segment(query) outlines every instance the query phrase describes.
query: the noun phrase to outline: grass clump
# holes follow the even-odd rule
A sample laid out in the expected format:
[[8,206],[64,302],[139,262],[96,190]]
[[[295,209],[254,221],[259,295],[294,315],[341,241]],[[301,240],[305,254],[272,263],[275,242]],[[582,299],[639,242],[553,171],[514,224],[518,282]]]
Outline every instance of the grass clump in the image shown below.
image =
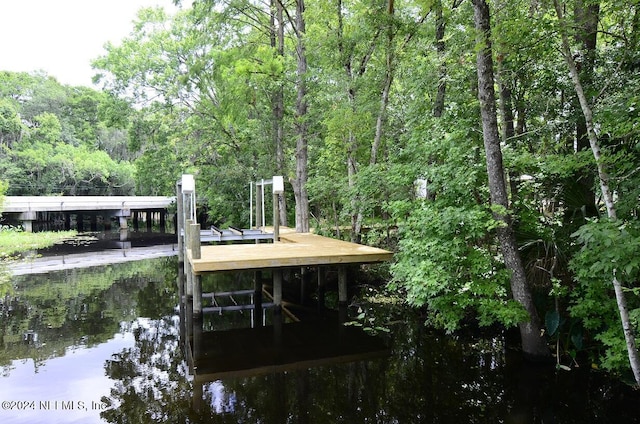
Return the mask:
[[40,249],[51,246],[61,241],[75,236],[78,232],[74,231],[46,232],[30,233],[14,227],[0,226],[0,259],[5,259],[9,258],[13,255],[29,250]]

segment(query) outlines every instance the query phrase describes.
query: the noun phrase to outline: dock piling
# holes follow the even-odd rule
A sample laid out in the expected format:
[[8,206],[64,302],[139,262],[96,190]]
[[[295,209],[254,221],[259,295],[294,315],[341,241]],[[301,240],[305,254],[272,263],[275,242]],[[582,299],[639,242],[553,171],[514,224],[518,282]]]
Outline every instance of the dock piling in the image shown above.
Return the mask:
[[338,266],[338,281],[339,303],[342,305],[346,305],[348,301],[347,278],[347,270],[345,266]]
[[343,323],[347,322],[348,316],[348,297],[347,274],[347,267],[343,265],[338,267],[338,289],[339,301],[338,305],[339,313],[339,322]]
[[178,249],[178,255],[179,263],[184,263],[183,239],[182,235],[184,228],[184,211],[182,191],[182,181],[178,180],[176,184],[177,219]]
[[[187,297],[193,296],[192,271],[191,262],[185,257],[184,266],[184,271],[186,278],[186,293]],[[183,244],[185,249],[188,249],[190,245],[190,238],[191,234],[188,230],[193,223],[194,222],[190,219],[185,220],[184,235],[184,240]]]
[[[202,284],[200,276],[196,274],[191,270],[192,289],[193,301],[193,317],[202,315]],[[190,234],[189,237],[189,248],[191,252],[191,259],[200,259],[201,255],[200,224],[190,224],[189,229]]]
[[273,300],[276,314],[281,312],[282,298],[282,286],[283,276],[282,269],[274,269],[272,273],[273,273]]
[[318,312],[321,313],[324,311],[325,303],[326,278],[326,271],[324,267],[318,265],[317,270],[317,304]]

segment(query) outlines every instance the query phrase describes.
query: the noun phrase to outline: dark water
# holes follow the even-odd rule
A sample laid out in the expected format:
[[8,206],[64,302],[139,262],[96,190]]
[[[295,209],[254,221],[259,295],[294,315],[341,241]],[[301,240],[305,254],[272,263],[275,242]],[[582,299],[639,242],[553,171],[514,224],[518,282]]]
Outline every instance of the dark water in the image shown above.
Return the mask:
[[[428,331],[414,315],[364,287],[350,313],[368,328],[383,327],[376,339],[369,338],[360,326],[339,326],[327,313],[323,319],[280,323],[270,310],[254,315],[249,311],[226,312],[205,318],[202,335],[181,321],[176,279],[177,259],[159,258],[88,268],[13,277],[16,290],[1,303],[0,388],[0,423],[501,423],[640,423],[640,394],[600,373],[584,369],[557,372],[551,367],[525,364],[501,335],[479,338],[456,338]],[[227,274],[219,280],[204,281],[208,288],[219,291],[247,283],[243,278]],[[194,349],[200,349],[197,369],[188,359]],[[202,344],[184,343],[202,337]]]

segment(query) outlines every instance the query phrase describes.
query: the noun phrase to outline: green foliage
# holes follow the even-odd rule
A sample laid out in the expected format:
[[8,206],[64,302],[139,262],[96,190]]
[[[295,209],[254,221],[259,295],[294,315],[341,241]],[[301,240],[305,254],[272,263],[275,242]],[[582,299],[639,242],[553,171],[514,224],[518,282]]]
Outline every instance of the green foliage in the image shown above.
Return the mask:
[[8,184],[6,181],[0,180],[0,214],[2,213],[3,209],[4,197],[8,188]]
[[625,222],[614,222],[607,220],[593,220],[574,233],[577,242],[581,247],[570,263],[574,272],[577,285],[571,294],[572,304],[570,308],[571,316],[581,320],[585,328],[591,332],[594,339],[602,343],[604,349],[601,358],[603,368],[614,370],[627,369],[628,365],[624,338],[617,306],[613,292],[612,280],[615,275],[626,290],[627,304],[630,315],[636,318],[632,321],[637,335],[640,328],[637,318],[640,313],[640,259],[637,254],[640,249],[640,225],[637,220]]
[[76,231],[48,232],[30,233],[11,227],[0,227],[0,260],[4,259],[20,252],[52,246],[56,243],[74,236]]
[[[1,72],[0,77],[3,88],[0,92],[0,171],[9,185],[7,195],[65,194],[70,195],[130,194],[134,187],[132,165],[118,161],[128,157],[121,147],[125,145],[122,120],[116,121],[108,111],[115,101],[105,93],[87,88],[62,86],[53,79],[36,74]],[[120,114],[126,111],[128,107],[121,107]]]
[[[285,39],[281,55],[269,5],[241,0],[229,2],[198,2],[172,17],[158,9],[142,9],[130,36],[119,46],[107,45],[107,54],[94,62],[108,95],[80,90],[65,90],[44,76],[4,75],[0,91],[0,148],[0,173],[10,184],[9,193],[68,192],[84,193],[90,187],[106,192],[130,191],[133,179],[139,194],[172,194],[176,178],[185,171],[197,174],[199,198],[214,222],[246,225],[247,182],[281,172],[291,181],[294,177],[296,124],[309,127],[309,195],[317,226],[339,229],[356,224],[398,225],[401,241],[393,270],[394,286],[401,288],[412,304],[430,309],[430,321],[451,331],[470,317],[485,325],[495,321],[511,326],[525,315],[509,298],[508,279],[491,235],[498,224],[491,215],[477,94],[475,35],[471,2],[396,1],[394,13],[389,15],[386,2],[307,3],[305,44],[309,68],[306,76],[309,110],[304,122],[296,121],[296,37],[290,30],[296,12],[289,2],[285,6]],[[615,345],[605,333],[617,328],[609,283],[614,268],[629,290],[636,290],[638,265],[632,257],[633,239],[616,227],[597,231],[585,219],[601,215],[593,156],[581,134],[584,121],[562,58],[557,52],[558,29],[547,4],[517,1],[492,4],[493,41],[502,147],[511,196],[509,207],[530,283],[539,299],[540,316],[547,314],[547,335],[562,341],[566,350]],[[585,47],[581,25],[569,28],[590,99],[597,99],[593,111],[612,188],[616,192],[618,215],[629,234],[634,234],[640,193],[637,68],[640,35],[632,17],[639,14],[637,2],[623,2],[601,6],[597,21],[602,28],[593,51]],[[416,202],[414,180],[427,180],[428,199]],[[445,106],[438,118],[432,116],[439,88],[445,88]],[[445,32],[442,44],[436,41],[437,9],[441,5]],[[101,156],[86,158],[97,148],[107,151],[114,163]],[[276,158],[276,135],[280,135],[285,158]],[[56,116],[60,124],[43,119],[45,111]],[[389,99],[383,97],[389,76]],[[570,317],[562,307],[570,303]]]
[[526,319],[526,314],[519,304],[509,298],[509,275],[496,259],[496,253],[486,239],[496,224],[489,211],[481,207],[439,207],[436,203],[418,202],[403,226],[396,261],[392,268],[394,279],[392,284],[405,290],[409,304],[420,307],[425,306],[429,313],[427,320],[430,324],[454,332],[465,320],[475,317],[480,326],[487,326],[497,322],[507,326],[512,326]]

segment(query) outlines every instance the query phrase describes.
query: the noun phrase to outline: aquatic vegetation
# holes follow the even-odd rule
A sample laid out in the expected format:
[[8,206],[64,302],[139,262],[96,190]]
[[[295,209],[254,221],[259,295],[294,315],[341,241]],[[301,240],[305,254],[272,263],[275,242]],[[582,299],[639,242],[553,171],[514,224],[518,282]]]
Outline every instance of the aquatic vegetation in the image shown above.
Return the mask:
[[0,229],[0,260],[5,260],[11,256],[21,252],[48,247],[67,239],[71,238],[77,235],[77,231],[44,232],[32,233],[26,232],[14,227],[2,226]]

